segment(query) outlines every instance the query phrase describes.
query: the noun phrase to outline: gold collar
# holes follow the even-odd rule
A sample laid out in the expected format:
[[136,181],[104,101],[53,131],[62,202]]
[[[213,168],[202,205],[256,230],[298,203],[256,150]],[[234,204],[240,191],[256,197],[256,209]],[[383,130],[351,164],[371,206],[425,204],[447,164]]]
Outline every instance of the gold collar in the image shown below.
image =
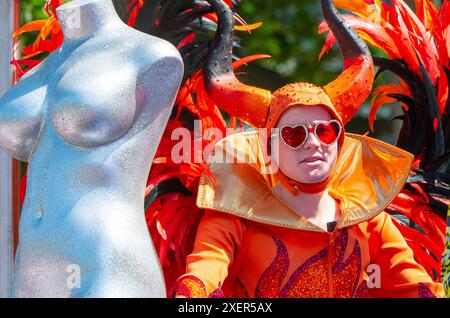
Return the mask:
[[[216,183],[206,175],[201,176],[197,200],[197,204],[199,208],[211,209],[228,213],[257,222],[296,229],[323,232],[324,230],[308,221],[275,196],[266,182],[269,176],[262,173],[261,167],[266,166],[262,149],[257,132],[246,132],[230,136],[217,143],[211,156],[210,170],[216,179]],[[354,134],[346,133],[344,143],[338,160],[336,164],[336,174],[331,183],[328,190],[330,195],[340,200],[341,218],[336,227],[340,228],[347,227],[368,220],[384,210],[401,190],[407,179],[413,159],[413,155],[396,147],[369,137]]]

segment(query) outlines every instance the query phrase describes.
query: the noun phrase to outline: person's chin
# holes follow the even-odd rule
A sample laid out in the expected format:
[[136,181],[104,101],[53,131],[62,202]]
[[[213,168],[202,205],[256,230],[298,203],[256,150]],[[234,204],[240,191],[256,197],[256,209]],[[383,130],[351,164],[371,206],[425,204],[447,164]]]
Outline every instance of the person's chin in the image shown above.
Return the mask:
[[306,181],[298,181],[302,183],[311,184],[318,183],[324,181],[327,177],[327,175],[325,174],[320,173],[320,174],[311,175],[303,177],[304,178],[298,178]]

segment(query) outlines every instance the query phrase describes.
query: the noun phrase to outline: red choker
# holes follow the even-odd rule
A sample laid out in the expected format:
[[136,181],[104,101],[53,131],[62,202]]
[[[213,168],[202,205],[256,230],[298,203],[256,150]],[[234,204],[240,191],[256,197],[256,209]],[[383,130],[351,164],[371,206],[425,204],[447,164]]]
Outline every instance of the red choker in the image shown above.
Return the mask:
[[318,193],[324,191],[328,186],[332,180],[331,175],[324,180],[320,182],[311,184],[301,183],[285,176],[280,170],[276,174],[276,178],[295,196],[299,191],[310,194]]
[[324,191],[328,186],[332,178],[328,177],[322,181],[321,182],[309,184],[303,183],[298,182],[292,179],[285,177],[287,178],[289,183],[296,188],[302,192],[310,194],[318,193]]

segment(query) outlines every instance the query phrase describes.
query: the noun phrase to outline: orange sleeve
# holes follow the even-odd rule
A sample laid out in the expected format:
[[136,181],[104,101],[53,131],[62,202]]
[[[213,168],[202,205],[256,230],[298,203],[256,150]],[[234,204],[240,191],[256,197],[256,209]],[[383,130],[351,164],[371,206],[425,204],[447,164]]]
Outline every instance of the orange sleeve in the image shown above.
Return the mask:
[[186,264],[186,273],[179,278],[175,285],[175,293],[177,296],[206,298],[207,297],[223,297],[221,287],[228,274],[228,268],[233,263],[235,256],[241,245],[242,238],[245,231],[245,221],[238,217],[224,213],[211,210],[207,210],[200,223],[194,245],[193,252],[187,257]]
[[378,265],[379,267],[380,284],[372,286],[369,290],[369,297],[393,297],[402,298],[411,297],[415,298],[420,297],[445,297],[442,283],[434,283],[423,267],[414,260],[412,251],[408,246],[402,235],[393,222],[389,214],[383,212],[370,221],[368,225],[369,239],[369,244],[371,259],[371,264]]

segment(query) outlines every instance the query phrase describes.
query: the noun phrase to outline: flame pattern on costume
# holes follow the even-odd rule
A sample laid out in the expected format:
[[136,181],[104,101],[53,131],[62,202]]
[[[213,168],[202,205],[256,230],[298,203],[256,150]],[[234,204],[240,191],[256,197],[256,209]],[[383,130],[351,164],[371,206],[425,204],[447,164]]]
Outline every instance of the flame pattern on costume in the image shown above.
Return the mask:
[[[374,57],[374,64],[380,67],[379,73],[386,71],[392,72],[399,80],[399,84],[384,84],[375,88],[369,118],[370,129],[373,131],[377,111],[382,105],[399,102],[402,107],[403,115],[396,118],[404,120],[397,141],[397,146],[414,154],[415,160],[410,177],[404,188],[387,210],[395,219],[397,226],[414,252],[415,259],[426,268],[431,277],[437,281],[441,281],[441,256],[444,252],[446,220],[446,212],[450,204],[450,116],[449,82],[450,70],[450,1],[446,0],[438,8],[431,0],[414,0],[414,11],[404,0],[383,1],[335,0],[337,6],[351,13],[343,16],[367,43],[384,51],[388,57]],[[330,49],[335,41],[334,35],[329,32],[321,56]],[[319,28],[320,34],[330,29],[324,21]],[[447,246],[443,260],[444,264],[450,252]]]
[[[344,230],[336,239],[336,248],[330,260],[330,248],[328,247],[323,249],[311,257],[295,270],[284,287],[280,291],[281,281],[285,278],[289,265],[289,258],[288,251],[282,242],[275,237],[273,238],[277,246],[277,254],[276,258],[265,271],[259,280],[255,293],[255,297],[260,298],[282,297],[285,298],[299,298],[327,297],[329,283],[327,279],[326,280],[328,263],[331,262],[333,275],[335,294],[336,298],[347,298],[351,297],[355,294],[361,273],[362,266],[361,261],[361,250],[357,241],[355,242],[352,253],[344,261],[344,255],[348,245],[348,231]],[[311,285],[311,281],[316,282]]]

